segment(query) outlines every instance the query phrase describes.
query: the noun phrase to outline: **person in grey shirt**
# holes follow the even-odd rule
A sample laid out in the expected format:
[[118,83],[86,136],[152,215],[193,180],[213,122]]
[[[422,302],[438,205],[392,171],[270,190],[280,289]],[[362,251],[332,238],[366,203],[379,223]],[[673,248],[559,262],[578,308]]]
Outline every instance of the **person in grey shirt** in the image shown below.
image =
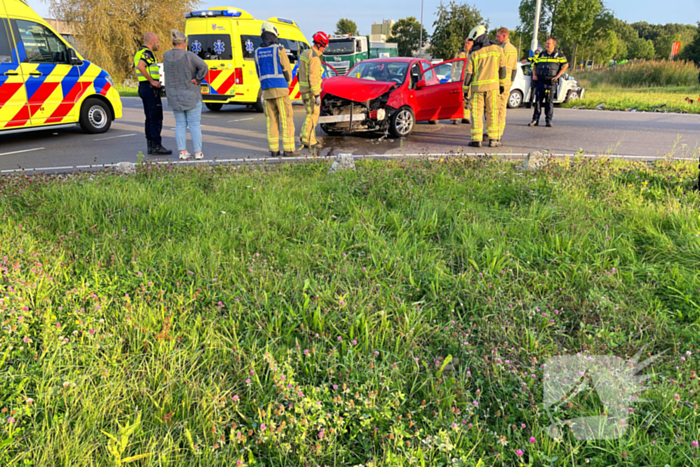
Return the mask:
[[179,151],[179,158],[183,160],[190,160],[191,154],[187,152],[186,139],[186,133],[188,125],[194,146],[195,156],[197,160],[203,159],[201,129],[200,125],[202,100],[200,87],[202,80],[208,75],[208,67],[204,61],[195,54],[187,50],[187,38],[182,32],[173,29],[171,33],[173,49],[165,53],[163,59],[163,64],[168,105],[173,112],[176,122],[176,141]]

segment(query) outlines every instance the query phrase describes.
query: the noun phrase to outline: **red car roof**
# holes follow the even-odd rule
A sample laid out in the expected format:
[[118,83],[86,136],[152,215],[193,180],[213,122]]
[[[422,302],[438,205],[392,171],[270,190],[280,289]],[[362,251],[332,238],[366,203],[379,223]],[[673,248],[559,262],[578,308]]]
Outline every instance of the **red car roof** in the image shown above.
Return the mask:
[[387,58],[378,58],[363,60],[363,62],[398,62],[402,63],[406,62],[410,62],[414,60],[424,60],[412,57],[389,57]]

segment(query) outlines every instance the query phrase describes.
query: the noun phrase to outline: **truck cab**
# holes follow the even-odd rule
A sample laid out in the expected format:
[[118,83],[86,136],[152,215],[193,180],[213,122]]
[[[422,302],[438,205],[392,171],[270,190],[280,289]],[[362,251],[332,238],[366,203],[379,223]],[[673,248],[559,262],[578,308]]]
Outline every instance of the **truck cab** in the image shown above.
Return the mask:
[[358,63],[369,58],[369,46],[367,36],[331,35],[328,46],[324,52],[324,61],[329,64],[336,70],[339,75],[345,75],[347,71],[353,67]]

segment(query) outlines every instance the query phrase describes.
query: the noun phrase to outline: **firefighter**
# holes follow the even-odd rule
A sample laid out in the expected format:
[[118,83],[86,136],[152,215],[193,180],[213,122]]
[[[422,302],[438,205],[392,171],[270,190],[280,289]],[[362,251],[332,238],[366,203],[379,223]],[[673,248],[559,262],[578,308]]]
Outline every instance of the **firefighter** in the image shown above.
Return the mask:
[[298,74],[302,99],[306,112],[306,118],[302,127],[300,139],[302,145],[309,148],[310,151],[316,151],[322,147],[316,136],[316,128],[320,114],[321,104],[321,98],[320,98],[323,69],[321,63],[321,57],[325,49],[329,43],[329,38],[327,34],[323,32],[318,32],[312,37],[313,47],[303,52],[300,63]]
[[278,31],[272,22],[267,21],[262,24],[261,31],[262,44],[255,52],[255,62],[265,104],[264,108],[267,122],[267,135],[270,152],[272,157],[280,157],[280,127],[283,144],[284,157],[295,157],[294,125],[292,104],[289,95],[289,84],[292,79],[292,70],[284,47],[279,44]]
[[147,32],[144,36],[144,45],[136,54],[134,58],[134,64],[139,85],[138,92],[143,104],[145,116],[145,134],[147,141],[147,151],[149,155],[170,155],[173,151],[163,147],[161,135],[163,123],[163,112],[161,96],[161,84],[159,80],[159,68],[153,52],[159,49],[159,39],[155,33]]
[[496,147],[501,146],[498,135],[498,118],[499,96],[505,92],[506,74],[506,58],[503,48],[489,40],[485,26],[478,25],[469,34],[468,39],[473,42],[467,67],[463,90],[465,95],[471,91],[471,141],[468,146],[477,147],[482,147],[483,131],[483,115],[485,110],[487,122],[487,131],[489,139],[489,147]]
[[[463,111],[463,118],[461,119],[461,123],[466,124],[470,123],[470,94],[465,94],[463,101],[464,110]],[[454,59],[458,59],[462,58],[467,59],[469,58],[469,53],[473,44],[473,42],[466,38],[464,45],[464,49],[460,51],[455,55]],[[453,65],[452,69],[451,76],[460,75],[461,77],[461,70],[457,65]],[[460,123],[460,120],[456,119],[452,121],[455,125]]]
[[509,30],[503,26],[497,31],[496,42],[503,48],[506,59],[506,74],[505,91],[500,95],[499,114],[499,129],[498,140],[502,142],[502,138],[506,124],[506,118],[507,106],[510,95],[510,88],[517,74],[517,49],[509,42]]
[[566,71],[568,68],[567,60],[563,53],[555,49],[556,45],[556,39],[550,36],[545,45],[545,49],[535,61],[532,76],[533,81],[537,82],[537,86],[534,107],[533,120],[527,125],[533,127],[539,125],[539,120],[541,116],[542,106],[544,100],[546,124],[547,127],[552,127],[554,100],[554,94],[557,90],[559,79]]

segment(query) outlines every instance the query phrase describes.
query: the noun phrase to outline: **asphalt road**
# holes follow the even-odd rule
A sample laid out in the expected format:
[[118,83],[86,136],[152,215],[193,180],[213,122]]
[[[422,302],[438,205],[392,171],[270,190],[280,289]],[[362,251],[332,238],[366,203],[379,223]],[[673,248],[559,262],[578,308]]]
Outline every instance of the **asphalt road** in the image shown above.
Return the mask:
[[[325,137],[323,156],[341,153],[351,153],[355,155],[402,155],[464,153],[468,154],[496,152],[505,155],[517,155],[545,148],[559,154],[572,154],[580,150],[592,154],[616,154],[654,158],[671,154],[675,157],[696,157],[700,148],[700,115],[641,113],[555,109],[555,128],[528,128],[532,110],[522,108],[508,111],[508,124],[501,148],[477,150],[466,146],[469,141],[469,125],[454,125],[447,121],[436,124],[418,124],[410,136],[403,139],[384,138],[379,134],[333,137]],[[0,173],[21,169],[46,170],[56,168],[62,170],[137,160],[139,151],[147,152],[143,132],[143,113],[140,99],[123,97],[124,117],[114,122],[109,132],[101,135],[83,134],[79,127],[0,136]],[[226,106],[220,113],[203,109],[202,122],[205,159],[263,158],[267,156],[265,117],[242,106]],[[175,118],[165,105],[164,146],[174,150],[174,161],[177,157],[174,135]],[[296,105],[294,119],[298,135],[304,117],[303,107]]]

